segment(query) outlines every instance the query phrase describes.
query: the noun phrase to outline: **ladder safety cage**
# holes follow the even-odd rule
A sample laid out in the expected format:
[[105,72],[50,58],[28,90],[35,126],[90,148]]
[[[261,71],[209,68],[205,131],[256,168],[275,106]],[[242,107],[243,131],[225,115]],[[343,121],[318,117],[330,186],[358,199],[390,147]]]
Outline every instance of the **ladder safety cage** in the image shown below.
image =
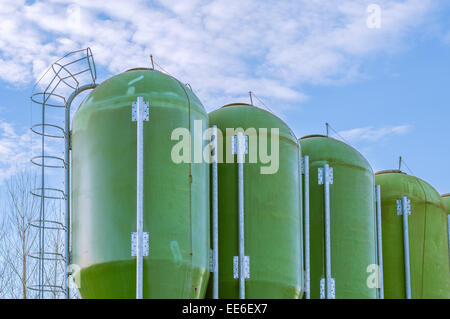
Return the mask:
[[[68,267],[70,263],[70,159],[69,151],[70,140],[70,106],[76,96],[84,90],[94,88],[97,75],[93,55],[90,47],[68,53],[51,65],[35,84],[31,97],[32,114],[36,107],[39,114],[39,123],[31,123],[30,131],[37,137],[39,142],[32,146],[33,150],[37,149],[38,154],[31,157],[31,164],[38,169],[38,185],[30,190],[31,195],[38,197],[40,202],[38,219],[31,221],[30,226],[38,232],[38,240],[37,247],[27,256],[37,262],[37,277],[27,288],[37,292],[38,299],[43,299],[49,296],[70,298],[70,292],[68,284]],[[64,251],[60,250],[58,244],[61,235],[64,239]],[[55,238],[56,243],[54,248],[48,242],[47,238]],[[52,272],[53,280],[49,281],[49,272]],[[64,127],[58,123],[64,121]],[[64,148],[59,144],[64,141]],[[58,274],[60,268],[65,269]],[[64,158],[58,155],[64,153]],[[64,184],[64,189],[58,186]],[[60,177],[64,171],[64,178]],[[64,208],[60,207],[64,202]]]

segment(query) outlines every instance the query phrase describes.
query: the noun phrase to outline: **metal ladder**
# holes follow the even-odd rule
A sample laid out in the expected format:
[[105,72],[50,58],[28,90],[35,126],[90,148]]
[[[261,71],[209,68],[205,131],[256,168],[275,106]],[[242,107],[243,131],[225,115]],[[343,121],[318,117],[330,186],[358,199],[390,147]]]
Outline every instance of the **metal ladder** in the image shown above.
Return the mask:
[[[68,269],[70,262],[70,172],[70,107],[74,98],[88,87],[92,88],[96,86],[96,69],[91,49],[87,48],[68,53],[51,65],[35,85],[31,97],[32,110],[39,107],[39,122],[31,125],[31,130],[39,140],[38,155],[32,156],[31,162],[39,171],[39,185],[31,190],[31,194],[39,198],[40,202],[38,219],[31,221],[29,225],[38,231],[38,240],[37,247],[27,256],[37,262],[38,279],[28,286],[29,290],[36,291],[39,299],[62,297],[70,298],[70,293],[68,285]],[[64,239],[64,251],[60,249],[59,242],[62,235]],[[46,240],[52,237],[56,243],[54,247]],[[64,127],[58,124],[58,120],[64,121]],[[53,282],[49,281],[50,274],[54,278]],[[63,179],[64,189],[60,187]],[[60,176],[64,170],[64,179]],[[59,151],[65,155],[59,156]],[[61,267],[65,271],[58,271]],[[89,83],[87,86],[81,83]],[[62,143],[64,148],[60,149]]]

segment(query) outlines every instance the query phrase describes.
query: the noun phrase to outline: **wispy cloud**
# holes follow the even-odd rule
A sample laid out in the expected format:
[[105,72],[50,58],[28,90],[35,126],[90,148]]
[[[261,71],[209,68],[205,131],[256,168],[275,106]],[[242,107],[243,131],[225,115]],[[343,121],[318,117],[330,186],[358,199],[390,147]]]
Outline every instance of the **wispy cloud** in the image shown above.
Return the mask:
[[19,170],[24,168],[30,162],[31,146],[31,132],[26,131],[22,134],[18,133],[15,127],[10,123],[0,119],[0,184],[14,174]]
[[[0,119],[0,186],[9,178],[14,175],[19,171],[26,169],[39,169],[40,166],[32,165],[30,161],[33,156],[41,156],[41,149],[40,136],[32,133],[28,127],[19,127],[7,121]],[[61,141],[52,141],[47,139],[45,143],[45,155],[50,155],[59,157],[63,156]],[[63,173],[62,170],[47,168],[45,172],[46,176],[52,177],[60,177],[59,175]],[[63,163],[59,160],[48,159],[44,161],[46,165],[60,165]],[[60,187],[59,180],[52,180],[48,183]],[[34,160],[37,163],[42,163],[41,157]]]
[[407,133],[411,130],[411,125],[400,125],[398,126],[387,126],[378,128],[370,127],[372,126],[367,127],[351,129],[349,130],[339,131],[336,135],[337,138],[342,138],[350,143],[363,142],[377,142],[381,140],[392,136],[396,136],[403,135]]
[[107,69],[110,75],[132,67],[149,65],[148,54],[153,53],[159,63],[174,75],[189,82],[207,106],[214,106],[220,96],[240,97],[249,90],[255,91],[259,96],[299,103],[307,97],[300,87],[305,84],[330,84],[356,80],[360,75],[360,66],[368,55],[395,49],[401,46],[403,37],[414,27],[418,27],[434,6],[432,0],[376,1],[382,7],[382,28],[369,30],[366,25],[367,14],[366,7],[373,1],[313,1],[309,0],[287,1],[192,0],[178,1],[111,0],[107,2],[88,0],[50,0],[36,1],[30,4],[23,0],[1,0],[0,8],[0,79],[14,83],[28,82],[37,77],[57,57],[68,51],[88,46],[92,47],[98,65]]

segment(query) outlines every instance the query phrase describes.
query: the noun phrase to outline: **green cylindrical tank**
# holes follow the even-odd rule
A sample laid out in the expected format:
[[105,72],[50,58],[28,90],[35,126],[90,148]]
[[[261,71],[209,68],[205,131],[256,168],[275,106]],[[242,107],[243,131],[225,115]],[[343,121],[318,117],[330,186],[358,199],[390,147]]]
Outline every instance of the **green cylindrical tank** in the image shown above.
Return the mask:
[[397,200],[401,200],[404,195],[410,200],[410,207],[411,213],[408,217],[410,260],[411,295],[412,299],[431,298],[450,298],[450,283],[447,232],[447,221],[445,209],[439,194],[431,185],[416,177],[408,175],[398,170],[389,170],[376,173],[376,182],[381,188],[382,227],[383,247],[383,258],[384,292],[385,298],[406,299],[404,259],[403,226],[403,216],[397,214]]
[[[177,80],[160,72],[148,69],[134,69],[108,79],[88,95],[76,113],[73,121],[72,140],[72,219],[73,263],[81,267],[76,276],[82,298],[136,298],[136,258],[131,256],[131,234],[136,231],[136,151],[137,123],[132,121],[132,104],[141,95],[149,104],[149,121],[144,123],[144,232],[149,232],[149,255],[144,257],[143,298],[203,298],[209,276],[209,169],[208,163],[175,163],[170,155],[175,142],[171,141],[172,131],[177,128],[186,128],[191,134],[190,140],[191,152],[194,146],[193,126],[196,119],[205,129],[208,124],[207,114],[198,98],[187,88]],[[200,139],[200,148],[207,144]]]
[[446,209],[447,214],[450,214],[450,193],[446,194],[441,195],[442,200]]
[[310,135],[300,139],[302,153],[309,156],[310,192],[310,239],[311,295],[312,299],[320,298],[320,280],[325,277],[325,252],[324,185],[318,183],[318,170],[328,164],[333,170],[333,182],[330,186],[330,226],[331,248],[331,277],[335,279],[335,298],[339,299],[348,298],[356,298],[361,299],[378,297],[376,286],[369,278],[373,270],[373,265],[377,264],[375,199],[374,194],[374,176],[371,166],[359,152],[350,146],[338,140],[321,135]]
[[[443,194],[441,197],[444,205],[446,209],[447,215],[447,230],[448,236],[449,254],[449,259],[450,257],[450,218],[450,193],[446,193],[448,194]],[[450,276],[450,271],[449,274]]]
[[[226,155],[231,153],[231,141],[236,132],[226,132],[227,128],[235,129],[242,128],[248,138],[248,154],[245,159],[244,174],[245,255],[250,257],[250,278],[246,279],[246,298],[300,298],[303,292],[303,268],[302,253],[300,180],[299,162],[300,152],[299,145],[294,134],[285,123],[271,113],[247,104],[230,104],[210,113],[210,125],[216,125],[223,135],[223,145],[219,147],[218,181],[219,249],[219,298],[239,298],[239,280],[233,278],[233,256],[238,256],[238,167],[235,154],[230,156],[234,163],[227,162]],[[279,160],[266,161],[261,155],[261,151],[270,153],[273,145],[272,155],[278,156]],[[273,170],[263,171],[269,167],[271,162]],[[267,139],[263,138],[265,128],[267,132]],[[276,148],[276,140],[279,140],[279,149]],[[267,147],[260,144],[267,140]],[[220,162],[221,153],[223,157],[223,163]],[[251,159],[256,153],[257,159]]]

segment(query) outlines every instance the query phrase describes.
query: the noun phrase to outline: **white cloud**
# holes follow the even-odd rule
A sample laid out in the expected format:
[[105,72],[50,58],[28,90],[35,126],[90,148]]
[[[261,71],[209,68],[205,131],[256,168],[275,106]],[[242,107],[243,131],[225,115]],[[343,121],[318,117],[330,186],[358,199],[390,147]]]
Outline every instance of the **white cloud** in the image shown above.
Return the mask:
[[23,168],[29,163],[31,151],[31,136],[29,132],[26,132],[22,134],[17,133],[16,129],[12,124],[0,119],[0,184],[18,171]]
[[368,55],[380,52],[391,51],[401,46],[403,36],[414,27],[418,27],[433,7],[432,0],[376,1],[382,8],[382,29],[368,29],[366,25],[368,1],[343,0],[338,2],[305,0],[264,2],[260,1],[217,0],[157,1],[150,2],[141,0],[130,1],[116,0],[105,1],[87,0],[41,0],[30,4],[16,0],[1,0],[0,8],[0,78],[11,83],[27,82],[37,78],[48,65],[63,53],[86,46],[92,47],[98,65],[104,67],[112,74],[132,67],[149,65],[148,54],[153,53],[157,61],[175,76],[190,83],[206,106],[215,107],[214,103],[222,96],[239,97],[252,89],[261,97],[300,102],[306,98],[301,89],[302,84],[326,84],[352,81],[359,77],[359,66]]
[[[30,159],[34,156],[41,156],[41,149],[40,136],[33,134],[29,128],[23,127],[19,128],[7,121],[0,119],[0,185],[9,178],[21,170],[26,169],[39,169],[39,167],[31,164]],[[46,139],[45,146],[45,154],[59,157],[63,156],[61,141],[55,141]],[[46,182],[52,185],[47,187],[55,186],[60,187],[59,179],[54,179],[64,172],[62,170],[47,168],[45,173],[47,177],[53,177]],[[49,159],[44,162],[48,165],[61,165],[62,161]],[[39,163],[42,160],[38,157],[35,161]],[[47,133],[52,134],[49,130]]]
[[411,130],[411,125],[400,125],[398,126],[388,126],[379,128],[369,127],[357,128],[348,130],[340,131],[334,136],[338,138],[342,138],[350,143],[363,142],[377,142],[385,138],[398,135],[403,135],[407,133]]

